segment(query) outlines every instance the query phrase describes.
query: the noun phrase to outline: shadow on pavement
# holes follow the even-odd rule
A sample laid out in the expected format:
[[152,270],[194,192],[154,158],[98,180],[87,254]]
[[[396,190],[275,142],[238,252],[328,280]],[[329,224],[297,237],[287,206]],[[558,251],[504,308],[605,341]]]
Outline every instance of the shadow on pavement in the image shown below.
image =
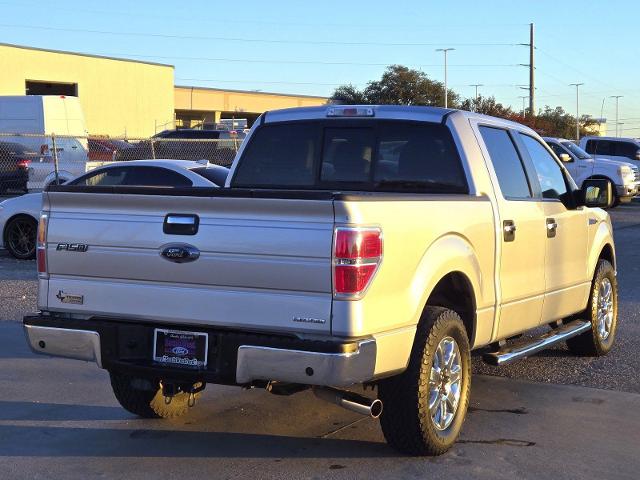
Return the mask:
[[384,443],[367,441],[301,437],[224,432],[202,432],[167,430],[53,427],[11,426],[0,426],[0,457],[162,457],[185,458],[364,458],[396,457],[399,456]]
[[0,421],[26,421],[93,421],[116,420],[128,420],[134,417],[123,409],[115,406],[99,406],[68,404],[61,404],[38,402],[0,401]]

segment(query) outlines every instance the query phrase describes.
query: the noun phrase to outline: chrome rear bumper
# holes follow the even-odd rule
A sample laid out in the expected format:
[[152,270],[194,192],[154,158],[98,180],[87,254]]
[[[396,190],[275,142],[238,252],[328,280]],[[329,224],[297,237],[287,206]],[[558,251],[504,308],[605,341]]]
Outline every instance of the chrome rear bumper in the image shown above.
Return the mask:
[[326,353],[243,345],[238,348],[236,379],[239,384],[249,383],[254,380],[270,380],[313,385],[346,386],[366,381],[373,378],[376,364],[376,342],[372,338],[358,342],[358,348],[355,352],[341,353]]
[[29,325],[24,325],[24,329],[28,344],[35,353],[44,354],[88,361],[93,361],[100,367],[102,367],[101,357],[100,336],[97,332],[85,330],[64,329],[59,328]]
[[[379,353],[376,339],[370,338],[350,343],[348,350],[328,352],[304,350],[283,346],[269,346],[239,344],[236,348],[226,350],[226,359],[223,363],[234,369],[229,371],[229,375],[237,384],[246,385],[256,380],[275,381],[313,385],[342,387],[364,382],[373,379],[376,375],[376,358]],[[117,343],[105,348],[105,352],[101,351],[101,330],[99,326],[85,325],[90,329],[85,330],[63,327],[25,324],[24,329],[29,346],[36,353],[95,362],[101,368],[112,368],[117,361],[122,368],[120,358],[113,358],[113,353],[119,349]],[[148,366],[154,374],[167,371],[165,366],[153,365],[150,360]],[[203,374],[205,380],[215,381],[215,377],[210,377],[211,372],[207,370],[202,372],[185,372],[191,374]],[[177,373],[172,368],[172,376]]]

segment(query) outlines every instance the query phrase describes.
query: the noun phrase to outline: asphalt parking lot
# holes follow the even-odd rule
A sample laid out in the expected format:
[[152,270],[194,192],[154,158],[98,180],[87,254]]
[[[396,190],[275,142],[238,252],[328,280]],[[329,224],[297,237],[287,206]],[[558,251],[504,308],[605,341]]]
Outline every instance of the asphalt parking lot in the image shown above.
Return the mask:
[[120,408],[111,393],[106,373],[92,364],[33,355],[25,345],[19,319],[35,309],[35,262],[18,262],[0,250],[0,473],[0,478],[191,478],[197,476],[212,478],[562,478],[637,478],[640,432],[640,258],[636,245],[640,242],[640,203],[613,209],[620,289],[619,327],[616,347],[608,357],[598,359],[574,357],[562,346],[507,367],[493,368],[475,359],[471,409],[460,441],[452,451],[439,458],[421,459],[401,457],[385,445],[377,422],[318,401],[308,391],[291,397],[275,397],[263,391],[245,391],[237,388],[208,386],[202,399],[187,417],[170,421],[139,420]]

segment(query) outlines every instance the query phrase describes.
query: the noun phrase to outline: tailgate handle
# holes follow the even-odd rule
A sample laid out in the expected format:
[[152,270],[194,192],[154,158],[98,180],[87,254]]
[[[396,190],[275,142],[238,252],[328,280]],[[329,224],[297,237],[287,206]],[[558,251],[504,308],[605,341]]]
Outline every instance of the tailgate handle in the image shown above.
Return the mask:
[[165,216],[163,227],[163,231],[165,234],[178,235],[194,235],[198,232],[199,222],[199,217],[194,214],[178,214],[170,213]]

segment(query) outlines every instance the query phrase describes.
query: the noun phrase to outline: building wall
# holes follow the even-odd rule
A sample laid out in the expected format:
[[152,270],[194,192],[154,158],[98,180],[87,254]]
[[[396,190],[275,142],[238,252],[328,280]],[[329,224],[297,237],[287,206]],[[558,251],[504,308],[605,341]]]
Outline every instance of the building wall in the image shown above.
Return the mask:
[[96,135],[147,137],[165,128],[173,128],[174,110],[174,68],[170,66],[69,53],[34,49],[0,44],[0,95],[25,95],[25,80],[77,83],[80,102],[83,108],[89,134]]
[[175,86],[175,107],[178,118],[193,116],[211,116],[207,120],[218,120],[222,113],[223,119],[233,115],[238,118],[245,116],[251,119],[264,111],[285,108],[308,106],[316,106],[326,104],[328,99],[323,97],[266,93],[260,92],[225,90],[212,88]]

